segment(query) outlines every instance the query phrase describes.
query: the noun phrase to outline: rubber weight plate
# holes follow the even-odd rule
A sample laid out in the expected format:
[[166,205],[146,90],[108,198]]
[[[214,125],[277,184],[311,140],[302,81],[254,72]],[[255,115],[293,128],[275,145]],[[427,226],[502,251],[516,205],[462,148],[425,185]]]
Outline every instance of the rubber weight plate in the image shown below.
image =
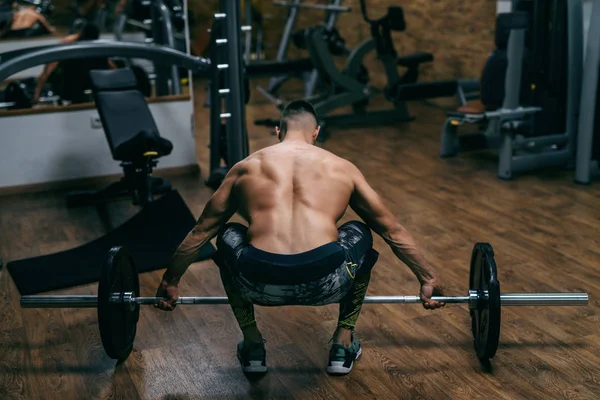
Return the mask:
[[112,293],[134,292],[133,296],[139,296],[139,280],[137,271],[133,259],[124,247],[113,247],[108,253],[108,259],[102,270],[98,286],[98,321],[102,343],[106,353],[111,358],[123,361],[128,357],[133,348],[140,308],[139,304],[132,305],[119,303],[112,303],[110,300]]
[[494,357],[498,347],[499,342],[501,315],[501,309],[500,286],[497,276],[497,269],[494,258],[494,252],[492,246],[487,243],[477,243],[473,249],[470,270],[470,274],[469,289],[477,292],[478,298],[477,307],[470,310],[472,321],[472,331],[474,339],[474,346],[478,357],[480,361],[484,362]]

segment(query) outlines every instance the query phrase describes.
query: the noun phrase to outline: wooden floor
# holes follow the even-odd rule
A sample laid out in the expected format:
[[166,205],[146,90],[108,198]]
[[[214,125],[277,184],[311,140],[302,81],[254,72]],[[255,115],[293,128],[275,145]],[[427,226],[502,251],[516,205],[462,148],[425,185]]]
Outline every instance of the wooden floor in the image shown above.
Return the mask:
[[[19,309],[19,294],[5,268],[0,273],[0,399],[228,399],[232,398],[317,399],[600,399],[600,320],[598,296],[600,292],[600,181],[588,187],[573,184],[572,173],[559,171],[530,175],[508,182],[496,179],[496,161],[488,155],[463,155],[446,161],[438,158],[439,138],[444,112],[431,106],[410,104],[418,120],[403,125],[337,132],[323,147],[356,163],[402,223],[413,233],[446,284],[448,295],[466,295],[470,252],[476,241],[490,242],[494,246],[502,291],[586,291],[591,298],[589,307],[543,307],[503,308],[501,344],[490,373],[483,372],[473,353],[468,309],[460,304],[430,313],[415,305],[365,305],[356,332],[364,347],[363,356],[349,376],[333,378],[324,373],[331,334],[335,327],[337,307],[257,309],[257,318],[267,340],[269,373],[258,382],[250,382],[241,372],[234,352],[241,335],[228,306],[182,307],[172,314],[146,307],[142,310],[134,352],[123,365],[118,366],[103,353],[94,310]],[[4,262],[68,249],[96,238],[131,217],[137,209],[125,202],[111,204],[106,222],[93,209],[66,210],[63,191],[0,198],[0,255]],[[375,244],[381,254],[368,295],[409,295],[418,293],[417,281],[378,237]],[[182,282],[181,295],[225,295],[213,262],[194,263]],[[196,216],[211,193],[202,183],[202,176],[174,179],[174,184]],[[252,151],[275,142],[275,137],[262,127],[253,127],[254,118],[277,117],[271,105],[251,105],[247,109]],[[197,99],[198,154],[203,176],[206,171],[208,112]],[[163,270],[140,275],[143,296],[153,295]],[[94,294],[96,284],[60,291],[71,294]],[[350,211],[345,218],[356,218]]]

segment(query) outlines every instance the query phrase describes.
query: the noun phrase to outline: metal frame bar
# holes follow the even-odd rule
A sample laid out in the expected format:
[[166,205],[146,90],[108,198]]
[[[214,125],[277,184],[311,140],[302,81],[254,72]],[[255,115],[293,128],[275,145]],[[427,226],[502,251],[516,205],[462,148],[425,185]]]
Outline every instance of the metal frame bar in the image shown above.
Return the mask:
[[[341,11],[349,11],[348,7],[341,7],[341,0],[333,0],[329,7],[339,7],[343,9],[338,11],[331,9],[327,12],[327,15],[325,25],[325,30],[330,30],[336,25],[339,15]],[[319,80],[319,75],[317,69],[313,69],[308,75],[305,81],[305,87],[304,96],[309,97],[313,95]]]
[[[523,58],[525,47],[525,29],[513,29],[510,33],[507,51],[508,66],[507,66],[505,82],[505,94],[502,109],[513,109],[519,107],[521,81],[523,62]],[[509,134],[504,134],[501,143],[499,151],[498,176],[502,178],[510,178],[513,176],[512,165],[513,149],[512,136]],[[497,127],[501,127],[500,123]]]
[[227,120],[228,163],[228,167],[233,165],[247,157],[249,152],[246,125],[246,120],[244,98],[244,87],[243,82],[244,76],[242,64],[243,56],[241,42],[241,7],[240,0],[221,0],[221,10],[225,15],[224,30],[225,38],[227,38],[226,51],[228,68],[225,73],[229,91],[226,98],[226,112],[232,116]]
[[50,47],[32,48],[27,52],[15,57],[11,57],[6,61],[0,63],[0,81],[4,80],[13,75],[28,68],[53,62],[71,59],[112,56],[119,57],[141,58],[159,62],[169,65],[176,65],[195,72],[204,77],[209,77],[211,64],[210,60],[200,57],[195,57],[179,51],[164,46],[140,44],[136,43],[99,40],[97,41],[83,42],[63,44]]
[[592,148],[594,140],[594,135],[600,135],[600,133],[595,132],[595,119],[600,117],[596,115],[596,104],[598,100],[598,86],[600,63],[600,22],[600,0],[594,0],[590,17],[590,23],[587,38],[580,99],[580,113],[578,123],[578,131],[576,149],[576,158],[574,182],[581,184],[590,184],[592,177]]
[[[153,8],[160,17],[162,24],[160,25],[153,23],[153,36],[158,34],[161,40],[158,44],[170,46],[168,47],[175,49],[176,47],[171,17],[171,13],[162,0],[153,0]],[[182,91],[178,67],[174,65],[171,68],[171,94],[177,95],[182,93]]]
[[[284,27],[276,58],[276,61],[281,61],[285,60],[289,46],[290,38],[291,34],[296,22],[298,16],[299,8],[297,7],[291,7],[289,10],[288,18]],[[270,79],[267,89],[268,92],[273,92],[289,77],[275,77]],[[302,0],[293,0],[293,4],[300,4]]]
[[[209,161],[210,167],[210,174],[221,168],[221,147],[222,143],[220,139],[222,123],[221,115],[223,110],[223,97],[229,94],[229,88],[224,88],[220,86],[222,70],[218,68],[212,68],[212,74],[208,84],[209,84],[210,109],[209,113],[210,117],[210,157]],[[228,45],[228,40],[224,37],[223,20],[215,18],[210,31],[211,50],[210,55],[211,61],[215,66],[224,64],[226,57],[224,46]]]

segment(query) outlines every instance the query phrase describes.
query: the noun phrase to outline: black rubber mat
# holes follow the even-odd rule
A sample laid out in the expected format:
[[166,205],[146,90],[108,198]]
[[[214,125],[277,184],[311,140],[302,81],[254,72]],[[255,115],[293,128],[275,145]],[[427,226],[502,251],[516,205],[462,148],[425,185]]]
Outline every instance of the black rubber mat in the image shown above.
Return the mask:
[[[106,261],[109,249],[114,246],[125,246],[134,258],[139,273],[165,268],[177,247],[193,227],[197,221],[177,191],[172,191],[159,198],[116,229],[93,241],[67,251],[26,259],[8,262],[6,266],[22,296],[97,282],[99,278],[102,266]],[[209,242],[202,250],[197,261],[209,259],[215,251],[214,246]]]

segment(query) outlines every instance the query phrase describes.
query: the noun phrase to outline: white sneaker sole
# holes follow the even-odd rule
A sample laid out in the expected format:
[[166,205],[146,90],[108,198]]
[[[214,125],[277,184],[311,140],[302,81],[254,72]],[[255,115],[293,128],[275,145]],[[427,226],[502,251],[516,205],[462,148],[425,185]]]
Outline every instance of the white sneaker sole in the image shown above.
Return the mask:
[[355,361],[359,359],[362,353],[362,348],[360,348],[354,360],[349,367],[344,367],[344,362],[342,361],[335,361],[331,362],[331,365],[328,365],[326,369],[327,373],[335,375],[344,375],[349,373],[352,369]]
[[250,373],[263,373],[267,372],[267,366],[263,365],[260,361],[250,361],[250,365],[248,366],[243,366],[243,372]]

